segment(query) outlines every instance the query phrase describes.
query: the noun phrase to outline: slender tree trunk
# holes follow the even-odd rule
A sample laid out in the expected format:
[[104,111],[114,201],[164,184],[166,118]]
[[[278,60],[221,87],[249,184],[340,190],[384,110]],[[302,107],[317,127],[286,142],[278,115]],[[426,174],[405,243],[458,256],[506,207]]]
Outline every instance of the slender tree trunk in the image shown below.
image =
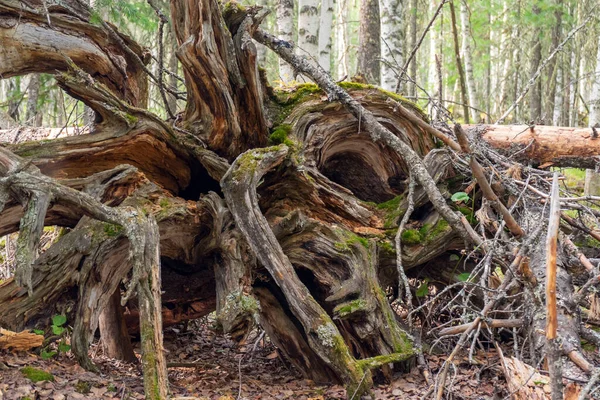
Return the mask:
[[348,0],[338,0],[337,3],[335,37],[336,59],[337,71],[337,78],[342,79],[348,76],[348,59],[347,55],[348,49],[347,20],[348,22]]
[[28,89],[28,98],[26,108],[26,115],[25,120],[27,125],[34,126],[41,126],[41,115],[38,110],[38,102],[41,83],[40,76],[39,74],[31,74]]
[[472,108],[470,109],[472,117],[475,122],[479,122],[480,118],[479,112],[473,109],[474,108],[478,108],[476,100],[476,88],[473,73],[473,68],[472,53],[470,41],[471,34],[470,29],[469,11],[466,2],[468,0],[462,0],[460,10],[462,38],[462,54],[464,58],[465,72],[465,79],[467,88],[467,92],[469,100],[469,104]]
[[[268,49],[264,46],[257,42],[253,42],[256,48],[257,54],[257,63],[259,66],[264,68],[266,66]],[[257,5],[268,9],[270,6],[268,0],[256,0],[255,3]],[[265,21],[263,26],[266,30],[267,21]]]
[[[542,116],[541,80],[537,80],[531,89],[530,100],[530,120],[534,123],[540,123]],[[533,35],[531,44],[532,56],[530,67],[530,76],[533,76],[537,70],[541,62],[542,52],[542,46],[540,38],[541,32],[540,28],[536,26],[531,34]],[[540,10],[538,5],[534,5],[532,11],[534,15],[540,15]]]
[[[278,0],[276,5],[277,25],[277,29],[278,37],[284,40],[292,42],[293,38],[293,24],[294,4],[293,0]],[[279,59],[279,77],[284,84],[286,84],[294,80],[294,72],[292,67],[288,63],[281,59]]]
[[[553,120],[555,104],[556,89],[558,70],[558,61],[556,56],[548,64],[547,71],[548,81],[548,88],[543,117],[543,121],[550,124]],[[555,16],[555,25],[552,31],[552,38],[551,49],[555,49],[560,43],[562,16],[562,12],[563,0],[555,0],[556,9],[554,14]]]
[[596,65],[590,100],[589,105],[590,109],[589,122],[589,126],[595,126],[600,123],[600,41],[599,39],[596,60]]
[[8,80],[9,97],[8,104],[8,114],[14,121],[19,122],[20,118],[19,107],[20,103],[21,93],[20,85],[21,77],[17,75],[17,77]]
[[363,76],[368,83],[380,85],[380,62],[381,56],[380,25],[379,0],[361,0],[360,13],[359,43],[357,59],[357,74]]
[[553,116],[552,120],[553,124],[557,126],[562,125],[562,121],[561,117],[562,113],[562,107],[564,100],[564,69],[562,63],[561,56],[557,64],[556,84],[559,90],[555,90],[555,96],[554,103]]
[[[177,51],[177,42],[173,32],[169,31],[168,40],[170,52],[169,56],[168,67],[169,71],[174,74],[178,74],[178,61],[176,53]],[[167,99],[169,107],[176,115],[177,112],[177,99],[172,95],[167,94]],[[167,82],[170,87],[176,90],[178,87],[178,81],[176,77],[172,75],[168,75]]]
[[[491,57],[491,33],[492,32],[488,31],[485,38],[488,42],[487,51],[486,72],[485,79],[485,110],[487,114],[486,117],[486,122],[491,124],[491,117],[492,101],[491,90],[492,86],[491,71],[492,66]],[[491,26],[492,22],[491,12],[488,10],[487,18],[489,26]]]
[[319,57],[319,65],[329,73],[331,69],[331,60],[332,40],[331,36],[332,32],[333,15],[335,4],[335,0],[322,0],[321,5],[319,35],[318,41]]
[[499,50],[500,60],[504,59],[503,66],[500,72],[502,76],[500,78],[500,97],[494,106],[494,113],[498,112],[502,113],[505,107],[508,99],[508,85],[511,74],[511,66],[513,58],[513,50],[508,45],[513,42],[515,33],[517,28],[515,27],[509,27],[508,23],[509,19],[509,9],[508,0],[503,1],[503,19],[502,24],[504,28],[501,37]]
[[[410,17],[410,21],[409,28],[410,36],[408,54],[413,50],[417,43],[417,10],[418,4],[417,0],[410,0],[409,7]],[[417,80],[416,73],[417,75],[417,55],[415,54],[409,66],[409,75],[413,80]],[[416,97],[416,85],[412,83],[408,83],[408,95],[412,97]]]
[[563,103],[561,109],[561,121],[560,125],[565,126],[570,126],[570,99],[572,90],[571,75],[571,71],[570,64],[571,60],[572,52],[569,52],[569,57],[564,57],[562,67],[562,74],[564,91],[563,98]]
[[[434,24],[431,28],[429,32],[429,62],[427,83],[427,87],[431,95],[435,95],[434,94],[436,90],[437,82],[436,76],[437,74],[436,60],[438,37],[438,34],[435,25],[435,21]],[[430,19],[434,14],[437,7],[436,2],[432,1],[429,6],[429,11]]]
[[382,41],[381,45],[383,62],[381,65],[381,85],[385,90],[394,91],[398,77],[398,69],[402,67],[404,63],[403,45],[404,39],[404,12],[405,0],[382,0],[381,5],[381,33]]
[[319,3],[318,0],[299,0],[298,5],[299,9],[298,22],[298,40],[299,54],[305,55],[313,59],[318,63],[318,33],[319,23],[318,14],[319,16],[318,7]]
[[458,33],[456,21],[456,15],[455,10],[454,3],[452,0],[450,3],[450,8],[452,23],[452,28],[454,43],[454,48],[457,67],[459,74],[460,91],[461,95],[461,100],[463,107],[464,118],[466,123],[468,124],[470,120],[469,117],[469,104],[466,85],[464,72],[463,67],[461,60],[459,48]]
[[[594,75],[590,101],[589,103],[590,111],[588,123],[589,127],[595,127],[600,131],[600,42],[599,40],[596,61],[595,75]],[[586,175],[584,193],[587,195],[600,195],[600,174],[588,169],[586,171]]]

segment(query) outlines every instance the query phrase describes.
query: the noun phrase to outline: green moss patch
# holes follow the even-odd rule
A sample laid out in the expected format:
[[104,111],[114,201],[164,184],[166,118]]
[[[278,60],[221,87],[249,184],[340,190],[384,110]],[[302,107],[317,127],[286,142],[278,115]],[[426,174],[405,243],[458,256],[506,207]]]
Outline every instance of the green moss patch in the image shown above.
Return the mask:
[[289,147],[293,147],[295,145],[293,141],[288,138],[293,128],[288,124],[281,124],[275,128],[269,137],[269,145],[275,145],[284,144]]
[[339,318],[342,319],[346,318],[353,314],[367,311],[367,306],[368,306],[366,301],[362,299],[359,299],[341,304],[335,307],[333,311],[334,315]]
[[104,226],[104,233],[109,237],[113,237],[117,236],[122,232],[123,228],[124,227],[115,224],[105,223]]
[[25,367],[21,369],[21,373],[27,378],[34,382],[34,383],[44,381],[49,381],[54,382],[54,377],[52,374],[36,368],[30,367]]
[[355,244],[359,244],[368,249],[369,247],[369,243],[368,239],[367,239],[347,230],[339,229],[338,231],[339,235],[343,237],[346,240],[334,243],[334,247],[339,251],[350,251],[351,247]]
[[376,208],[382,211],[385,213],[384,222],[384,228],[388,229],[392,229],[396,227],[399,218],[404,214],[405,210],[399,208],[401,203],[404,199],[404,195],[399,195],[383,203],[376,204]]

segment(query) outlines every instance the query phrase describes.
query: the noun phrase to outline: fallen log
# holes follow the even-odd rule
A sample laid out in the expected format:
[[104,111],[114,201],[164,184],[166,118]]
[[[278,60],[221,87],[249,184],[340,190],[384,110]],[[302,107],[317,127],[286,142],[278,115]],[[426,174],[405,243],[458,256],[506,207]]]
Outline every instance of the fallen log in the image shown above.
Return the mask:
[[532,125],[465,125],[475,136],[479,137],[493,148],[516,162],[527,164],[537,167],[547,168],[551,166],[595,169],[600,160],[600,141],[599,134],[595,128],[563,127]]

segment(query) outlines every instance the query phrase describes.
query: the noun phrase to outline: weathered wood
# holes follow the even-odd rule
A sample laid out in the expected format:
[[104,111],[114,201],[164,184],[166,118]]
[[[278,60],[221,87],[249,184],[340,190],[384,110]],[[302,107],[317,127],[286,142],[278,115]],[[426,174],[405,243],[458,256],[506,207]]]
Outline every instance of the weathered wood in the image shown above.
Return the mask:
[[117,288],[106,305],[103,311],[99,314],[98,325],[102,341],[102,345],[106,356],[120,360],[133,363],[138,361],[133,349],[123,314],[123,310],[121,304],[121,297],[120,288]]
[[284,146],[269,148],[259,150],[251,150],[238,157],[227,174],[223,177],[222,184],[226,200],[239,228],[242,232],[257,258],[268,271],[283,293],[292,312],[304,329],[309,345],[346,385],[349,393],[362,393],[372,386],[370,371],[362,369],[352,356],[340,333],[331,319],[300,280],[287,256],[286,256],[258,206],[256,188],[263,175],[271,169],[282,163],[288,152],[288,148]]
[[[134,57],[149,62],[149,55],[135,42],[125,35],[117,33],[115,37],[90,22],[91,16],[89,10],[76,0],[61,1],[60,4],[48,5],[42,1],[23,2],[11,0],[3,0],[0,5],[0,75],[4,78],[36,72],[50,72],[63,71],[68,68],[67,58],[72,60],[93,77],[99,80],[116,93],[123,93],[126,100],[132,105],[144,107],[147,101],[147,78]],[[122,45],[128,46],[128,52]],[[48,20],[53,25],[48,27]]]
[[513,161],[545,167],[554,166],[595,169],[599,161],[600,147],[600,138],[592,132],[594,128],[563,127],[532,125],[534,126],[522,125],[464,125],[468,129],[487,143],[493,148],[510,157]]
[[267,123],[262,104],[263,95],[256,62],[256,49],[249,36],[256,28],[262,17],[251,10],[247,12],[232,2],[224,20],[218,1],[212,0],[199,1],[190,0],[171,1],[171,11],[174,31],[179,45],[177,56],[183,67],[187,91],[187,101],[182,123],[183,127],[206,140],[212,150],[225,157],[231,159],[250,148],[265,145],[267,141]]
[[34,348],[42,346],[45,337],[28,331],[16,332],[0,328],[0,350],[25,351],[29,351]]

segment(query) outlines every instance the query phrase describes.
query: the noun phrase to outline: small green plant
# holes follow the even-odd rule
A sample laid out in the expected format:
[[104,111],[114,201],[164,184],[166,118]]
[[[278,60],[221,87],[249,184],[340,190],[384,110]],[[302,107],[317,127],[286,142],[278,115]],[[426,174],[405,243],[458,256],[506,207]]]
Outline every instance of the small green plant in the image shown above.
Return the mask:
[[466,203],[470,199],[468,194],[464,192],[455,192],[451,197],[451,201],[452,201],[455,203],[463,202]]
[[66,329],[63,325],[67,322],[67,320],[66,316],[62,315],[56,315],[52,317],[52,324],[51,326],[53,334],[57,335],[61,335],[65,330]]
[[[59,336],[60,341],[57,346],[57,350],[52,350],[47,346],[42,349],[40,353],[40,357],[45,360],[53,357],[60,353],[65,353],[71,350],[71,346],[66,342],[67,336],[69,334],[69,330],[66,324],[67,320],[66,316],[62,315],[56,315],[52,317],[51,330],[54,336]],[[33,333],[44,335],[44,331],[36,329]]]
[[76,383],[75,388],[76,392],[83,394],[87,394],[90,392],[91,388],[91,387],[90,383],[85,381],[80,380]]
[[426,297],[429,293],[429,288],[428,283],[429,285],[429,280],[430,279],[426,278],[425,279],[421,285],[420,285],[416,291],[416,296],[419,297]]

